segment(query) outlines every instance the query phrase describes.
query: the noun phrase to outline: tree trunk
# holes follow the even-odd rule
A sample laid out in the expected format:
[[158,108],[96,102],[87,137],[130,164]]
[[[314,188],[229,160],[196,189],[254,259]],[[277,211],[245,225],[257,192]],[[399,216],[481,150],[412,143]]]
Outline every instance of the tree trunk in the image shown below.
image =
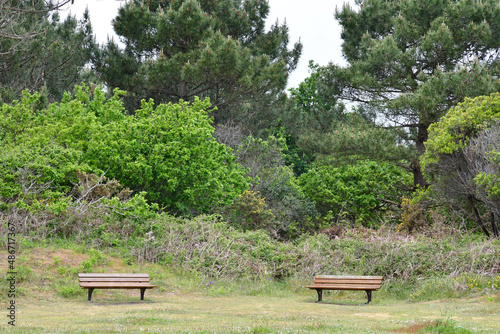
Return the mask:
[[428,183],[426,182],[422,173],[421,167],[418,161],[417,161],[413,163],[412,173],[413,171],[414,185],[415,189],[420,188],[424,189],[428,187]]
[[490,238],[490,234],[484,225],[480,216],[479,212],[476,207],[474,201],[474,200],[470,195],[469,200],[472,207],[476,217],[476,221],[478,224],[482,229],[488,238]]
[[187,95],[186,88],[186,83],[185,81],[181,81],[180,83],[179,92],[179,96],[181,100],[187,101],[187,100],[186,93]]
[[496,226],[494,213],[492,212],[490,212],[491,221],[491,225],[493,234],[496,238],[499,238],[500,236],[498,230]]
[[[424,124],[419,124],[417,136],[416,141],[416,145],[418,152],[418,157],[422,156],[425,152],[425,147],[424,143],[428,138],[428,125]],[[420,188],[424,189],[428,187],[429,184],[425,181],[421,168],[419,161],[417,160],[413,162],[413,166],[414,186],[416,188]]]

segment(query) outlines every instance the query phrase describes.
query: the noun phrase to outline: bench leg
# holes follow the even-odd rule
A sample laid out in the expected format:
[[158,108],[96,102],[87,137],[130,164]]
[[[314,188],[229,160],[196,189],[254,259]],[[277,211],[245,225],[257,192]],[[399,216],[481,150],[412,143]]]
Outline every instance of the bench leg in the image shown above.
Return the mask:
[[141,293],[140,291],[141,295],[141,300],[144,300],[144,296],[146,289],[147,288],[142,288],[140,289]]
[[370,290],[364,290],[366,291],[368,300],[366,304],[370,303],[372,295],[372,291]]
[[322,300],[322,289],[316,289],[318,296],[318,302],[321,302]]
[[91,301],[92,294],[94,290],[94,288],[89,288],[88,291],[88,301]]

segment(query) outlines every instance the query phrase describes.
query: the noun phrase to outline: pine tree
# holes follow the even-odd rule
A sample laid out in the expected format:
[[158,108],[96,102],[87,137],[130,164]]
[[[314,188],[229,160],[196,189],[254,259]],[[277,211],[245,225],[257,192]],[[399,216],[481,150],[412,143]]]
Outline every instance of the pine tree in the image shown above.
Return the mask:
[[175,102],[181,99],[187,101],[193,100],[195,96],[208,97],[217,109],[214,121],[219,122],[230,116],[228,112],[268,97],[274,99],[286,86],[288,73],[296,67],[301,51],[301,44],[297,42],[292,50],[288,49],[288,29],[286,24],[274,24],[269,31],[265,31],[265,21],[269,11],[268,1],[258,0],[171,0],[167,1],[153,0],[134,0],[122,7],[114,21],[114,29],[125,46],[122,50],[117,43],[110,41],[103,51],[97,67],[107,85],[111,88],[120,87],[128,92],[127,101],[130,109],[139,105],[141,99],[153,98],[157,102]]
[[71,90],[72,86],[81,82],[84,66],[89,62],[96,47],[88,15],[86,12],[82,21],[78,21],[73,16],[61,21],[56,10],[70,1],[64,0],[51,2],[42,0],[29,1],[7,0],[0,0],[0,100],[6,102],[19,98],[21,91],[27,89],[31,91],[43,90],[50,101],[59,100],[65,91]]
[[468,97],[486,95],[500,89],[500,6],[497,0],[474,1],[470,0],[408,0],[402,1],[370,0],[358,1],[359,9],[354,9],[348,5],[337,11],[336,16],[343,28],[343,53],[349,64],[345,69],[331,64],[328,68],[334,79],[330,84],[341,91],[340,97],[363,104],[368,104],[377,111],[378,118],[386,126],[405,128],[403,138],[413,149],[412,166],[415,186],[425,186],[418,158],[425,150],[424,144],[427,139],[429,125],[439,120],[446,111]]

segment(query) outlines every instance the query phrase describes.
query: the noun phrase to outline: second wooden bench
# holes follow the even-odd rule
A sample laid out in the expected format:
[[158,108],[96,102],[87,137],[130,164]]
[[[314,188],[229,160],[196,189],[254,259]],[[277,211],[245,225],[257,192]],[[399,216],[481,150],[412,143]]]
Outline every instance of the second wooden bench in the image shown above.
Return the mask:
[[382,276],[335,276],[324,275],[315,277],[313,285],[307,286],[305,287],[307,288],[316,290],[318,294],[318,302],[322,301],[322,290],[365,290],[368,299],[367,304],[371,301],[372,291],[378,290],[381,286],[383,278]]
[[81,273],[78,274],[80,286],[84,289],[88,289],[88,301],[91,301],[92,294],[95,289],[140,289],[140,297],[142,301],[144,299],[145,290],[157,287],[150,284],[150,279],[148,274],[120,274],[112,273],[114,274],[96,273]]

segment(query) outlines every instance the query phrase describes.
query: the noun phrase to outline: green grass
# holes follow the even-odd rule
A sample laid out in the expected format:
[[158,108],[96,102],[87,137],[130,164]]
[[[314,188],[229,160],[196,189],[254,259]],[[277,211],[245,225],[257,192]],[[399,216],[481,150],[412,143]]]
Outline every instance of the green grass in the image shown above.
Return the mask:
[[[389,301],[378,301],[369,305],[351,304],[350,300],[329,299],[322,303],[314,303],[314,294],[305,293],[286,297],[245,296],[221,297],[208,296],[202,293],[150,293],[144,302],[139,301],[138,292],[121,290],[111,291],[96,291],[93,302],[88,303],[83,295],[77,298],[63,298],[56,295],[39,298],[31,297],[18,299],[17,327],[7,330],[13,333],[204,333],[373,333],[410,332],[415,322],[428,324],[422,333],[499,333],[500,308],[498,303],[490,302],[483,298],[461,300],[457,299],[417,303],[412,303]],[[5,319],[1,325],[4,330],[7,326]]]

